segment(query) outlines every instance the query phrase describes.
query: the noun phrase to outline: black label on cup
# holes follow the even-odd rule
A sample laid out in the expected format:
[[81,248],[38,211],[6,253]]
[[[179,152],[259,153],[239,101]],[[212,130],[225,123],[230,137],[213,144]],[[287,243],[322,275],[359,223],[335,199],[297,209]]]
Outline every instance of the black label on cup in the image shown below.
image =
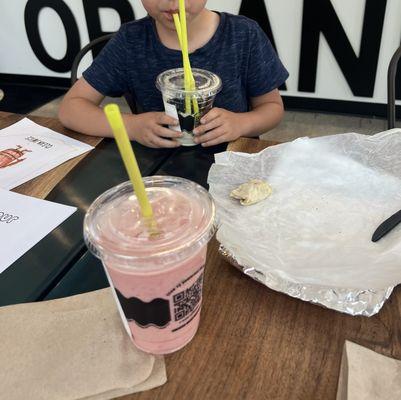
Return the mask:
[[147,303],[135,297],[129,298],[124,297],[116,288],[117,296],[126,318],[129,321],[135,321],[138,325],[142,327],[155,326],[161,328],[165,327],[171,320],[169,301],[165,299],[158,298]]
[[187,115],[180,113],[178,114],[180,126],[182,131],[192,132],[194,128],[195,124],[195,117],[192,115]]

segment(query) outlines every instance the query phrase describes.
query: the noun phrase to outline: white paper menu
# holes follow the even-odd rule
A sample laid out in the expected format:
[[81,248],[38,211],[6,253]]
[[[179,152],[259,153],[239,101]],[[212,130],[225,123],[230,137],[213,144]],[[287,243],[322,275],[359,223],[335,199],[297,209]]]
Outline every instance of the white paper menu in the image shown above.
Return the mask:
[[26,118],[6,128],[0,130],[0,188],[9,190],[46,172],[72,158],[73,158],[93,149],[93,147],[74,139],[68,137],[41,126]]
[[0,189],[0,273],[2,272],[55,228],[76,211],[75,207],[66,206]]

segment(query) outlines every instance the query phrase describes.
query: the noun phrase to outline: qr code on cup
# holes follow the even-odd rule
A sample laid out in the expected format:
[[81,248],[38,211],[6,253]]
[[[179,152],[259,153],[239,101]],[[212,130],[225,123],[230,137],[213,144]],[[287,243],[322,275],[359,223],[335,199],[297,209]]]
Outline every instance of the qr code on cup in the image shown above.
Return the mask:
[[173,296],[174,309],[174,313],[175,321],[180,321],[193,313],[197,307],[201,300],[202,296],[203,272],[192,286],[178,293]]

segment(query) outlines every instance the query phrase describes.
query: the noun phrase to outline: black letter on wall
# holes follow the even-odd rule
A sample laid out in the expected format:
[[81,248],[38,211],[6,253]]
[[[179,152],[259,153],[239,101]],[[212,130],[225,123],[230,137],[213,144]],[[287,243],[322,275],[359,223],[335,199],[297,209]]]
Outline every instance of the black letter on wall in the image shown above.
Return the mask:
[[[78,28],[72,12],[62,0],[29,0],[25,8],[24,18],[28,39],[33,51],[42,64],[51,70],[57,72],[65,72],[70,71],[73,61],[76,55],[80,50],[80,38]],[[58,13],[63,23],[67,39],[67,50],[65,56],[60,60],[55,59],[50,56],[43,45],[40,35],[39,28],[39,15],[41,10],[47,7],[51,8]]]
[[396,78],[396,99],[397,99],[401,100],[401,60],[399,60],[398,64],[398,68]]
[[359,57],[355,54],[342,25],[332,5],[330,0],[304,0],[304,5],[302,31],[302,40],[298,90],[306,92],[315,92],[320,32],[324,35],[354,95],[358,96],[373,97],[383,26],[387,0],[366,0],[362,37]]
[[[89,37],[91,41],[101,36],[113,32],[106,32],[102,30],[99,11],[102,8],[110,8],[116,10],[121,18],[121,23],[125,23],[135,19],[134,11],[128,0],[83,0],[83,4],[88,28]],[[93,53],[94,58],[99,53],[104,44],[102,44],[94,48]]]
[[[275,42],[269,18],[264,0],[243,0],[240,7],[239,14],[247,17],[257,21],[268,37],[272,45],[277,53],[277,48]],[[286,90],[286,86],[284,83],[280,88],[280,90]]]

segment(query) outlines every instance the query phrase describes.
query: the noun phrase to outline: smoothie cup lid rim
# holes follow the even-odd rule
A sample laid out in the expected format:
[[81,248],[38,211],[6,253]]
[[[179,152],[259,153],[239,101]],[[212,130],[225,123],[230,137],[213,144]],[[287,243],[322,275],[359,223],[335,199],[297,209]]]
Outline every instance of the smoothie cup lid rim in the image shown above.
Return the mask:
[[[183,183],[189,184],[194,186],[204,194],[210,201],[210,217],[207,224],[203,224],[203,228],[198,234],[193,236],[189,241],[184,244],[178,244],[170,249],[159,251],[155,254],[140,255],[138,256],[130,254],[112,254],[112,258],[116,260],[126,261],[133,260],[141,260],[157,258],[180,252],[183,253],[190,250],[197,243],[199,248],[208,242],[215,232],[216,228],[216,211],[214,202],[209,192],[198,184],[185,178],[169,176],[156,175],[143,178],[145,183],[168,179]],[[131,185],[132,191],[134,193],[131,182],[127,181],[109,189],[100,195],[94,200],[85,214],[84,223],[84,238],[88,247],[95,256],[99,258],[103,258],[104,254],[110,251],[107,246],[101,244],[96,240],[97,236],[88,226],[88,220],[92,218],[92,225],[95,218],[93,214],[100,202],[119,190]],[[121,265],[120,267],[124,269],[132,270],[132,267]]]
[[201,74],[209,74],[214,76],[214,84],[207,87],[201,89],[189,90],[181,89],[172,87],[168,88],[162,88],[162,83],[161,79],[164,74],[168,72],[177,72],[183,73],[184,69],[182,68],[175,68],[164,71],[157,76],[156,81],[156,86],[159,91],[164,92],[162,91],[169,92],[177,92],[181,93],[194,94],[213,93],[214,96],[221,91],[222,85],[222,81],[220,77],[215,73],[204,69],[196,68],[192,68],[192,71]]

